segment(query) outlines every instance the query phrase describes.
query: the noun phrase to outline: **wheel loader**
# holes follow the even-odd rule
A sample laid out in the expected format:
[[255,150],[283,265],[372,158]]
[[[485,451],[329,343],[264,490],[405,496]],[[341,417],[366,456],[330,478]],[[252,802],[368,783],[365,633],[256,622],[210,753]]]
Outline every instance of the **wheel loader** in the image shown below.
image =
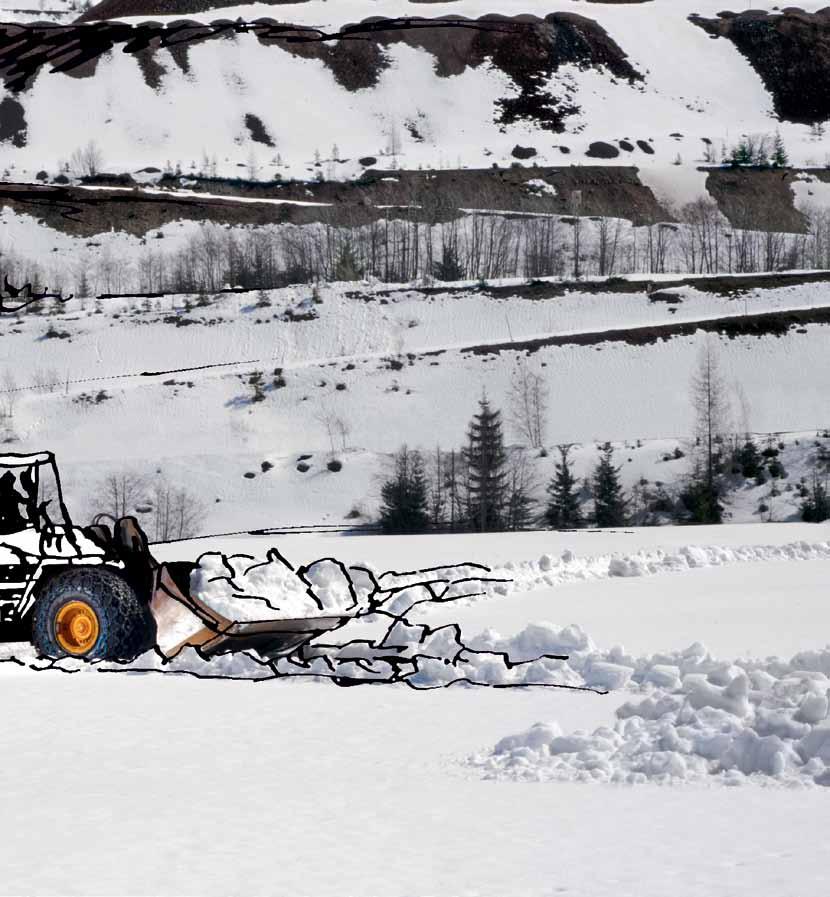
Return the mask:
[[189,593],[189,582],[194,563],[186,561],[160,564],[153,558],[146,536],[134,516],[115,521],[112,529],[102,524],[74,527],[64,503],[56,460],[51,452],[0,455],[0,638],[5,641],[31,641],[41,656],[56,658],[70,656],[94,660],[129,661],[154,647],[169,659],[189,645],[205,656],[250,649],[268,659],[286,655],[317,636],[347,622],[349,616],[325,616],[303,619],[280,619],[238,623],[217,612]]

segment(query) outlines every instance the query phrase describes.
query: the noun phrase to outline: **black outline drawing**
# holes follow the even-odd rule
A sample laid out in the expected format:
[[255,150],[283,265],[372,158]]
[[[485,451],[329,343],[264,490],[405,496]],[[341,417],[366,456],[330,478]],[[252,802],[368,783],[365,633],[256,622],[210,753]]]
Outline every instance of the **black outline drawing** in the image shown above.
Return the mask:
[[[404,683],[420,691],[461,683],[499,687],[547,687],[604,693],[601,689],[557,683],[491,683],[474,679],[463,668],[472,657],[488,657],[500,661],[507,671],[543,660],[567,661],[569,655],[543,654],[528,660],[513,661],[506,652],[481,651],[467,646],[457,623],[434,627],[412,621],[408,615],[417,607],[484,596],[489,586],[511,583],[481,563],[469,562],[376,574],[365,566],[350,567],[330,555],[295,567],[276,547],[269,548],[263,560],[248,554],[227,555],[218,551],[204,552],[194,564],[186,561],[160,564],[153,558],[147,540],[134,517],[117,521],[113,535],[103,526],[74,527],[63,499],[59,472],[52,452],[33,454],[11,453],[0,457],[0,469],[7,469],[0,481],[0,520],[5,520],[6,535],[0,535],[0,548],[9,549],[16,561],[0,565],[0,591],[5,622],[19,625],[34,611],[45,584],[69,569],[103,568],[125,580],[146,604],[160,628],[166,624],[165,608],[175,605],[193,618],[196,628],[176,645],[162,651],[158,640],[153,649],[165,668],[186,648],[192,648],[208,665],[204,672],[186,670],[194,676],[217,677],[209,668],[211,659],[240,650],[261,665],[265,679],[298,676],[329,679],[339,686]],[[234,599],[260,601],[274,613],[262,619],[231,620],[190,594],[190,575],[205,557],[218,557],[225,574],[212,576],[207,583],[226,581]],[[270,597],[246,593],[241,581],[248,574],[270,564],[282,565],[302,586],[316,612],[301,619],[286,618]],[[370,616],[387,619],[387,628],[381,640],[353,639],[341,644],[319,640],[356,620]],[[315,576],[321,565],[332,565],[347,588],[349,601],[335,608],[328,607],[315,591]],[[50,501],[38,501],[41,466],[52,472],[61,522],[54,522],[45,510]],[[419,684],[418,676],[430,662],[442,664],[454,671],[444,683]],[[146,670],[139,659],[123,662],[116,657],[92,661],[74,657],[103,670]],[[37,550],[22,548],[12,538],[30,531],[39,533]],[[33,669],[65,669],[58,658],[48,665],[28,664]],[[428,647],[433,639],[450,647],[437,654]],[[419,633],[416,639],[400,637],[406,631]],[[271,529],[250,532],[271,535]],[[4,661],[23,663],[11,656]],[[218,678],[251,678],[223,675]]]

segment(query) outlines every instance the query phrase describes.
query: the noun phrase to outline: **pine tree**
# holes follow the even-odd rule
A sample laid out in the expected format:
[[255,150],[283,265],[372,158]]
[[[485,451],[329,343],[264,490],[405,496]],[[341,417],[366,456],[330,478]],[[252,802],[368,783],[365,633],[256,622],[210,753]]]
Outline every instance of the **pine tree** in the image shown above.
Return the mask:
[[737,463],[740,467],[741,475],[746,478],[756,478],[762,470],[762,457],[753,439],[747,438],[743,446],[738,450],[736,459]]
[[359,280],[362,275],[362,272],[352,247],[349,242],[345,242],[341,248],[336,262],[334,274],[334,279],[340,281],[350,281]]
[[464,270],[459,259],[457,247],[453,244],[448,244],[443,247],[441,259],[433,263],[433,276],[440,281],[450,282],[464,279]]
[[600,450],[600,459],[595,469],[592,482],[594,502],[594,521],[598,527],[608,527],[619,526],[625,524],[626,508],[626,500],[619,479],[619,468],[613,465],[613,448],[610,443],[605,443]]
[[748,165],[753,164],[752,152],[750,147],[746,140],[743,140],[731,150],[730,161],[733,165]]
[[771,159],[772,165],[779,168],[786,167],[790,164],[783,141],[779,131],[776,131],[773,147],[773,153]]
[[573,475],[572,463],[568,457],[572,446],[566,445],[559,445],[560,461],[555,466],[555,475],[547,487],[547,491],[550,495],[545,514],[545,519],[549,526],[559,529],[567,529],[580,527],[584,523],[577,495],[575,491],[576,479]]
[[423,459],[418,451],[410,451],[404,444],[395,457],[394,475],[381,486],[382,505],[380,511],[380,523],[386,533],[405,533],[422,532],[428,527],[427,485]]
[[484,397],[479,402],[479,411],[470,422],[467,435],[468,444],[464,451],[468,477],[467,496],[468,518],[472,527],[479,531],[497,530],[504,525],[504,515],[507,496],[507,459],[504,445],[500,411],[491,409],[488,399]]
[[802,519],[806,522],[813,522],[820,523],[830,519],[830,496],[827,489],[827,483],[820,480],[818,474],[814,472],[813,477],[812,487],[802,503],[801,508]]

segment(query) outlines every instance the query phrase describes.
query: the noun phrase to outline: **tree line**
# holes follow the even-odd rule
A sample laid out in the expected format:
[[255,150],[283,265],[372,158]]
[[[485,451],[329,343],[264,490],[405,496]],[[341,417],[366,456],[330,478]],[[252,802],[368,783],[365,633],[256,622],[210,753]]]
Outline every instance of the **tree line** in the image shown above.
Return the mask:
[[[771,501],[784,490],[795,491],[801,519],[817,523],[830,518],[830,451],[817,439],[812,473],[795,484],[783,485],[788,475],[781,462],[782,443],[760,444],[743,419],[743,428],[735,432],[726,383],[711,341],[704,346],[690,382],[690,399],[695,423],[686,472],[674,486],[641,478],[625,490],[610,441],[598,446],[598,460],[581,481],[574,472],[573,445],[560,444],[553,474],[542,488],[535,475],[536,458],[546,456],[547,394],[543,378],[521,361],[513,375],[509,396],[511,422],[524,441],[520,446],[506,446],[502,414],[485,395],[468,424],[464,446],[445,452],[439,447],[428,454],[403,445],[394,457],[391,472],[381,487],[380,525],[388,533],[415,533],[433,529],[457,531],[499,531],[546,527],[566,529],[666,523],[691,524],[722,524],[727,491],[749,481],[757,486],[769,483],[769,493],[756,510],[762,519],[772,519]],[[662,460],[680,460],[688,456],[679,446]]]
[[371,279],[393,283],[520,278],[606,276],[639,273],[737,273],[830,267],[830,209],[805,207],[806,234],[776,232],[774,216],[748,204],[732,211],[734,226],[726,221],[713,199],[706,197],[686,205],[675,214],[677,220],[636,227],[618,217],[582,215],[577,204],[572,215],[472,213],[449,220],[423,220],[422,208],[388,210],[384,218],[369,223],[335,224],[324,221],[307,225],[277,224],[255,227],[228,227],[205,222],[175,250],[164,250],[162,230],[143,239],[133,258],[117,252],[108,244],[78,251],[71,262],[55,261],[45,265],[0,247],[0,268],[9,280],[83,297],[106,293],[141,292],[207,292],[231,286],[265,290],[301,283]]

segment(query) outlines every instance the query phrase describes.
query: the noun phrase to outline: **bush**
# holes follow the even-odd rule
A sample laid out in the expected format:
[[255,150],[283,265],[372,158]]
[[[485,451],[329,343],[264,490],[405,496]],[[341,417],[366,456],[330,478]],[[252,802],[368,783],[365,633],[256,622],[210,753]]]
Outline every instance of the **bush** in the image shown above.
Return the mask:
[[327,469],[332,472],[338,472],[342,469],[343,465],[341,461],[336,459],[331,459],[327,464]]

